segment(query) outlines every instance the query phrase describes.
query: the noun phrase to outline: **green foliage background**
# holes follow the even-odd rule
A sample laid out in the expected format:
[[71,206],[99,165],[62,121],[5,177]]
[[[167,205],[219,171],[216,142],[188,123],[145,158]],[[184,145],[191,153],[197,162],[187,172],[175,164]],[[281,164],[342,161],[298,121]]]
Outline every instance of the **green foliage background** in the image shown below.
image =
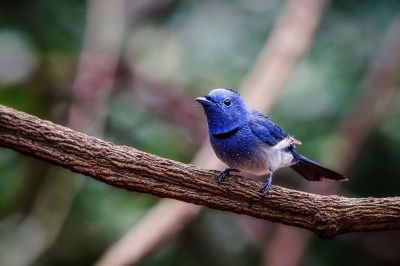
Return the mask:
[[[172,90],[189,101],[215,87],[229,87],[236,88],[254,62],[283,6],[283,1],[273,0],[227,0],[205,1],[173,1],[164,8],[150,14],[130,13],[124,44],[122,60],[142,74],[158,82],[173,85],[159,90]],[[299,151],[317,160],[325,160],[338,125],[357,97],[371,61],[378,52],[390,24],[399,13],[400,1],[334,1],[329,5],[310,51],[298,65],[284,89],[270,116],[286,130],[304,142]],[[5,38],[15,38],[15,52],[19,52],[17,44],[22,44],[34,63],[30,72],[24,77],[12,82],[0,82],[0,103],[58,122],[63,123],[69,102],[68,92],[72,85],[83,41],[87,4],[82,1],[16,1],[4,0],[0,5],[0,43],[7,43]],[[33,265],[89,265],[95,262],[107,247],[127,231],[158,199],[151,196],[119,190],[65,171],[64,175],[53,178],[75,178],[84,180],[83,186],[77,191],[61,231],[54,243]],[[154,251],[138,265],[252,265],[261,263],[263,253],[246,238],[235,215],[212,210],[207,210],[180,235]],[[127,99],[116,95],[108,106],[105,138],[119,144],[129,145],[162,156],[189,163],[202,139],[190,139],[179,126],[166,119],[143,102]],[[349,182],[343,185],[345,195],[378,197],[399,195],[400,187],[400,119],[400,96],[396,92],[393,106],[369,137],[361,155],[349,174]],[[44,177],[50,166],[1,147],[0,152],[0,240],[11,232],[30,212],[35,198],[40,197],[39,189],[46,181]],[[313,238],[303,260],[303,265],[400,265],[400,256],[389,252],[373,251],[375,246],[388,246],[400,237],[398,233],[391,232],[372,235],[356,234],[325,241]],[[283,173],[277,182],[293,188],[298,182],[298,176],[286,177]],[[116,82],[116,90],[123,90],[130,86],[123,82]],[[0,54],[7,53],[8,46],[0,45]],[[193,112],[202,112],[193,102]]]

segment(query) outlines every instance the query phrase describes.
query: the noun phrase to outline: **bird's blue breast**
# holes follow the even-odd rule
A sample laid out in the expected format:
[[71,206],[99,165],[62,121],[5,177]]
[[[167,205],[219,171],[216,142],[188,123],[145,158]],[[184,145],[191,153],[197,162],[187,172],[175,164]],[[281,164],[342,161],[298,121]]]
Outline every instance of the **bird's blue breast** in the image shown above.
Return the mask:
[[251,172],[257,172],[261,171],[266,172],[266,159],[262,151],[265,147],[267,145],[254,136],[248,124],[241,127],[222,134],[210,134],[210,142],[218,158],[227,164],[229,167],[243,170],[247,170]]

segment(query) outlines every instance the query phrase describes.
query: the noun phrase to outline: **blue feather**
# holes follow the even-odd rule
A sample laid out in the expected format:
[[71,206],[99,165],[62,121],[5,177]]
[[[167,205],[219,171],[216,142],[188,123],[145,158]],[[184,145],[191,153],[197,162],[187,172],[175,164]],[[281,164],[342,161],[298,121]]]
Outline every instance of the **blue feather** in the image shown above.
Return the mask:
[[300,142],[288,136],[280,127],[275,124],[266,116],[259,112],[249,110],[246,106],[238,93],[230,89],[214,89],[208,95],[196,99],[202,106],[206,115],[208,124],[209,134],[211,144],[218,158],[220,159],[230,167],[220,173],[217,180],[222,180],[229,174],[232,169],[236,169],[250,172],[257,175],[266,175],[267,178],[262,188],[262,196],[267,195],[271,184],[273,171],[283,167],[291,167],[297,172],[309,180],[316,181],[325,178],[336,180],[345,180],[346,177],[327,168],[301,155],[294,151],[294,145]]
[[274,123],[261,113],[256,111],[251,111],[251,117],[249,123],[250,123],[250,127],[255,136],[256,136],[260,139],[265,143],[271,146],[274,146],[281,141],[288,137],[281,128],[274,124]]

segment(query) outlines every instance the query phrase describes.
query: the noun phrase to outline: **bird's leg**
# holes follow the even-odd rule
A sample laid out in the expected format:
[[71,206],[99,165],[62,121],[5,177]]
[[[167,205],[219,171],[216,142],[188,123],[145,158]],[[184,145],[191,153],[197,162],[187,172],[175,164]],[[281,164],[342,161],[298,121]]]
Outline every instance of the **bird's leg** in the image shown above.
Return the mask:
[[229,168],[227,168],[225,169],[218,174],[217,180],[220,181],[224,181],[225,178],[230,176],[231,174],[231,172],[240,172],[240,170]]
[[264,198],[268,193],[272,182],[272,178],[273,172],[271,171],[269,171],[268,175],[267,173],[267,178],[262,187],[261,192],[261,197]]

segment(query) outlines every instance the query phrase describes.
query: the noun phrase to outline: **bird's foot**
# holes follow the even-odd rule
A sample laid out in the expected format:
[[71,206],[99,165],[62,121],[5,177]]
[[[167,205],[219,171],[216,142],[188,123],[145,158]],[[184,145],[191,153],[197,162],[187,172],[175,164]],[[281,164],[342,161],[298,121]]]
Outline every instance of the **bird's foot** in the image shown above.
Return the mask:
[[227,168],[225,169],[218,174],[217,179],[219,181],[224,181],[225,179],[226,178],[230,176],[231,174],[231,172],[240,172],[239,170],[230,168]]
[[265,182],[262,187],[261,192],[261,196],[262,198],[266,197],[268,193],[271,186],[272,180],[272,172],[270,172],[267,176],[267,178]]

